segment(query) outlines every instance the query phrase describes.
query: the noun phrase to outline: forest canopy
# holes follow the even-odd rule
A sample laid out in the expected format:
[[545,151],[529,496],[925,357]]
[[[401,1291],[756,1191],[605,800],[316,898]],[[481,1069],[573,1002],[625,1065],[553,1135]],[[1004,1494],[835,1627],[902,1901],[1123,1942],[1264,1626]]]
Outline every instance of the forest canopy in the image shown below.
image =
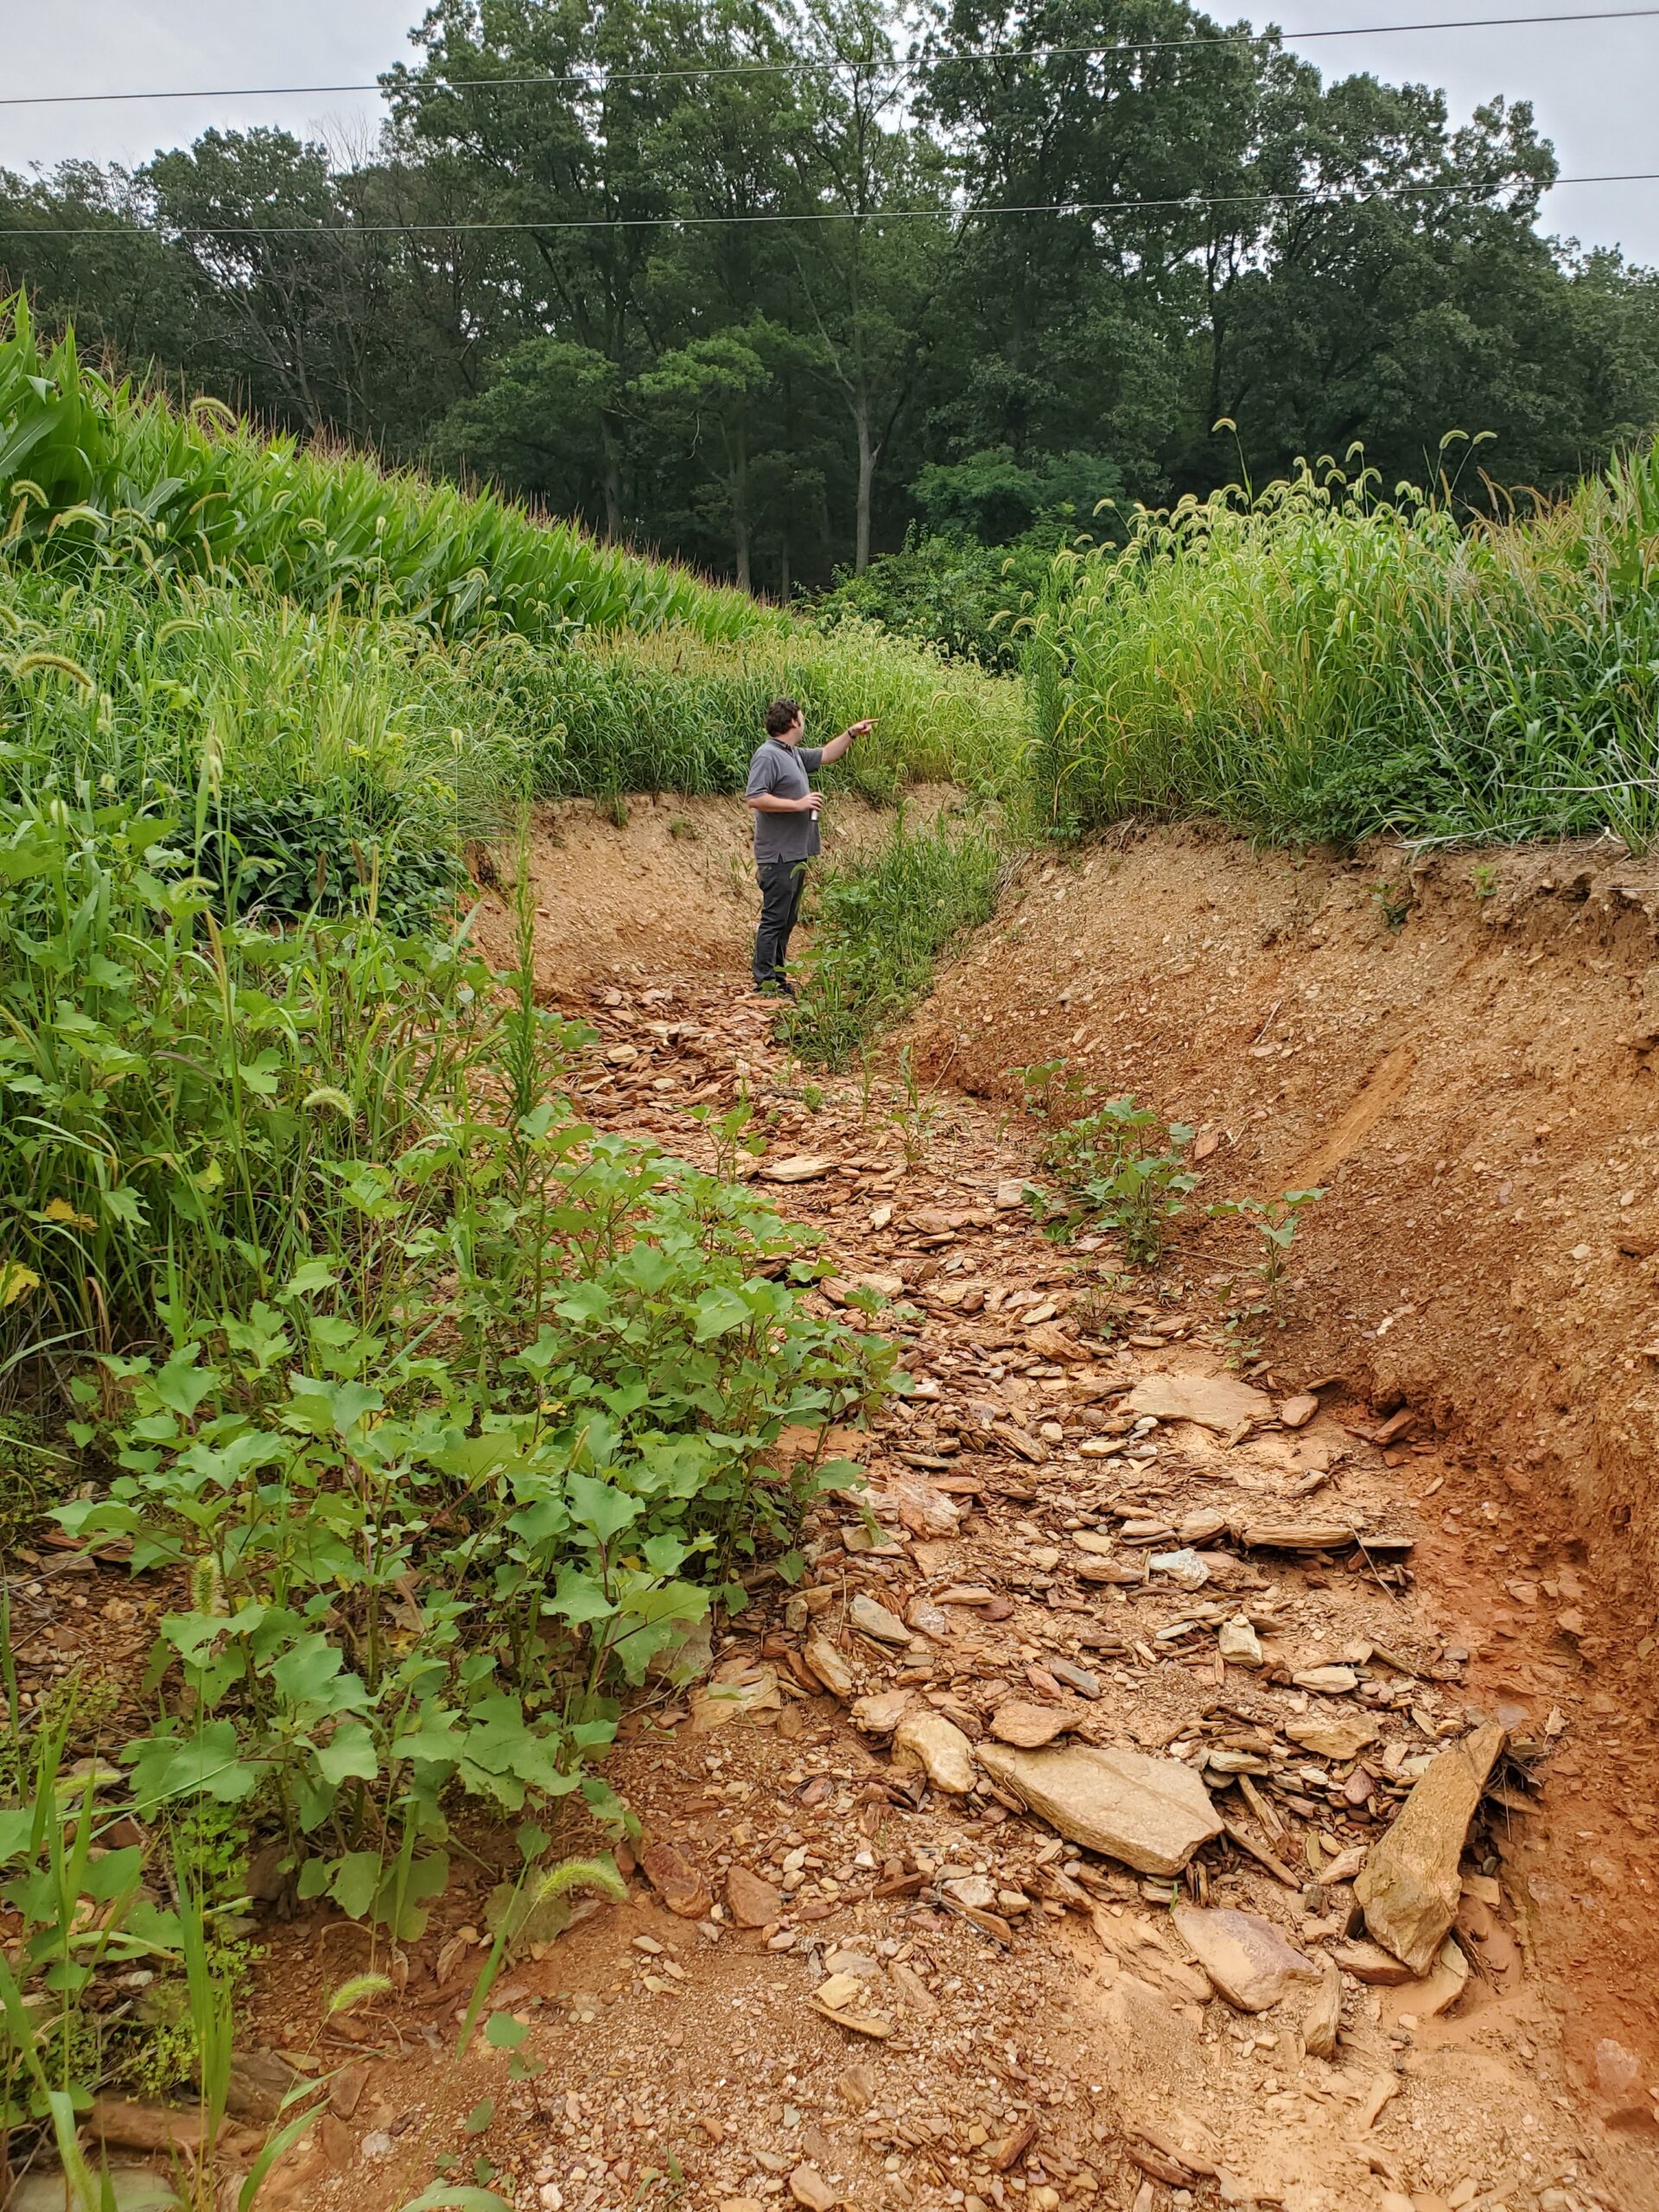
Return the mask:
[[1058,539],[1108,500],[1159,502],[1360,443],[1384,480],[1433,479],[1446,432],[1489,433],[1478,462],[1497,486],[1554,486],[1659,422],[1659,277],[1540,235],[1537,209],[1557,170],[1528,105],[1495,101],[1459,123],[1431,87],[1336,78],[1179,0],[959,0],[904,13],[866,0],[439,0],[385,82],[386,117],[378,143],[348,156],[277,130],[213,130],[135,169],[72,162],[25,177],[0,172],[0,286],[27,285],[46,324],[74,319],[84,346],[249,407],[274,423],[483,475],[594,526],[779,595],[899,546],[918,524],[963,544]]

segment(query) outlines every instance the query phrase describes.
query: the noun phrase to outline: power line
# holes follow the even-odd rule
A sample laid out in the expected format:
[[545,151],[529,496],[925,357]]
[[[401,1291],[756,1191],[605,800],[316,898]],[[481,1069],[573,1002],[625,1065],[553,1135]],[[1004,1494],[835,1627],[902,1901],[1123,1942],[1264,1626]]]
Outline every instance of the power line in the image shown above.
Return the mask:
[[[1306,42],[1325,40],[1653,19],[1659,15],[1659,6],[1383,23],[1362,26],[1116,42],[1102,45],[1062,45],[996,49],[968,60],[1001,61],[1093,57]],[[438,91],[501,91],[568,86],[574,76],[599,73],[609,84],[819,73],[827,74],[866,65],[839,59],[823,60],[798,58],[782,61],[700,65],[639,71],[613,71],[580,63],[567,73],[410,80]],[[385,92],[384,79],[366,81],[0,96],[0,108],[215,99],[232,100]],[[925,64],[896,64],[894,76],[914,75]]]
[[[520,234],[653,227],[701,228],[802,225],[817,222],[932,220],[962,221],[1018,216],[1166,212],[1249,206],[1361,207],[1433,196],[1478,195],[1507,187],[1469,183],[1422,184],[1392,191],[1333,193],[1266,193],[991,206],[810,210],[738,215],[696,214],[559,218],[544,220],[460,221],[398,225],[168,226],[168,238],[306,237],[358,238]],[[75,226],[0,226],[0,238],[118,238],[131,234],[117,225]],[[1659,182],[1659,171],[1557,177],[1549,188]]]

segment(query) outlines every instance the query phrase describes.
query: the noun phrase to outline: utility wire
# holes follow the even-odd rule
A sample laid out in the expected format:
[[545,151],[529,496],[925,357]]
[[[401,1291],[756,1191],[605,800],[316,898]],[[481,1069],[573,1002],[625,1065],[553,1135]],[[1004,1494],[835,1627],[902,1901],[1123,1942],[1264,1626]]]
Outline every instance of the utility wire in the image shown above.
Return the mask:
[[[832,222],[925,219],[963,221],[1003,217],[1163,212],[1254,206],[1357,207],[1433,196],[1478,195],[1510,188],[1505,184],[1425,183],[1390,192],[1274,193],[1007,205],[855,209],[834,208],[739,215],[692,214],[563,218],[544,220],[458,221],[401,225],[167,226],[161,234],[166,238],[307,237],[443,237],[460,234],[523,234],[652,227],[715,228]],[[130,234],[117,223],[100,226],[66,226],[15,225],[0,226],[0,238],[117,238]],[[1557,177],[1550,187],[1659,182],[1659,171]]]
[[[1150,54],[1400,35],[1643,20],[1659,16],[1659,6],[1382,23],[1363,26],[1114,42],[1103,45],[1057,45],[989,50],[983,54],[946,58],[991,62]],[[638,71],[618,71],[578,63],[567,73],[408,79],[414,90],[491,92],[568,86],[574,76],[600,73],[608,84],[837,72],[870,65],[839,58],[822,60],[798,58],[783,61],[705,65]],[[0,96],[0,108],[168,101],[328,96],[387,91],[383,79],[361,82],[326,83]],[[915,75],[926,63],[895,64],[893,76]]]

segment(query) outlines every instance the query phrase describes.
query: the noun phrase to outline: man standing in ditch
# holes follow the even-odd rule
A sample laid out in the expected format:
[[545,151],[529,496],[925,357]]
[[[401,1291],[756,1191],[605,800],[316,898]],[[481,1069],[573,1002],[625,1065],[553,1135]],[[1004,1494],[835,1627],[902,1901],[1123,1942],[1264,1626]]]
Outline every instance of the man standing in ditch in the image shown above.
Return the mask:
[[818,814],[823,795],[809,787],[808,777],[823,765],[835,762],[874,725],[868,720],[854,724],[822,747],[803,747],[804,715],[797,701],[784,697],[771,702],[765,714],[766,737],[752,757],[745,795],[754,818],[754,852],[762,905],[753,952],[753,980],[757,992],[794,997],[785,970],[789,939],[798,917],[803,894],[806,863],[820,851]]

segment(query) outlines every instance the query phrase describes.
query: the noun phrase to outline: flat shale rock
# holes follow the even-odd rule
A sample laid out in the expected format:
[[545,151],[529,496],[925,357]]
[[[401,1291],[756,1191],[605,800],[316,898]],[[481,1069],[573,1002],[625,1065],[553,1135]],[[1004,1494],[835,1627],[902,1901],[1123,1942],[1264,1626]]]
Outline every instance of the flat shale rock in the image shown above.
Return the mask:
[[1194,1953],[1219,1994],[1236,2009],[1251,2012],[1263,2012],[1295,1992],[1322,1981],[1320,1968],[1282,1937],[1271,1923],[1258,1915],[1227,1908],[1211,1909],[1177,1906],[1172,1916],[1176,1930]]
[[1111,1558],[1117,1554],[1116,1537],[1092,1530],[1084,1529],[1073,1533],[1071,1540],[1078,1550],[1095,1557]]
[[909,1627],[918,1635],[937,1639],[951,1634],[952,1624],[942,1609],[924,1594],[911,1599],[906,1609],[905,1618]]
[[1377,1723],[1367,1719],[1342,1717],[1289,1721],[1283,1724],[1283,1732],[1294,1743],[1317,1757],[1339,1762],[1353,1758],[1378,1738]]
[[882,1643],[908,1647],[912,1633],[904,1622],[887,1608],[861,1591],[854,1595],[849,1611],[849,1622],[855,1630]]
[[840,1651],[821,1633],[816,1632],[808,1637],[803,1649],[803,1656],[809,1670],[835,1695],[845,1700],[852,1696],[855,1685],[852,1671]]
[[713,1900],[700,1870],[675,1845],[662,1842],[645,1849],[639,1862],[647,1879],[669,1910],[679,1916],[697,1919],[706,1916]]
[[901,1768],[921,1767],[935,1787],[952,1795],[968,1795],[976,1780],[972,1745],[965,1733],[939,1713],[919,1708],[909,1713],[898,1724],[893,1738],[893,1764]]
[[734,1866],[728,1872],[726,1881],[726,1902],[735,1923],[744,1928],[761,1928],[778,1919],[782,1912],[782,1892],[778,1887],[745,1866]]
[[1178,1761],[1128,1750],[1076,1746],[1029,1751],[982,1742],[976,1754],[984,1770],[1062,1834],[1146,1874],[1166,1876],[1180,1872],[1200,1844],[1222,1833],[1224,1824],[1198,1776]]
[[1225,1662],[1249,1669],[1259,1669],[1266,1665],[1265,1656],[1255,1630],[1246,1617],[1240,1615],[1225,1621],[1219,1630],[1217,1646],[1218,1655]]
[[1436,1756],[1414,1786],[1390,1829],[1371,1850],[1353,1888],[1371,1936],[1421,1977],[1427,1975],[1456,1916],[1460,1893],[1459,1862],[1469,1828],[1484,1787],[1506,1740],[1506,1730],[1497,1723],[1486,1723]]
[[775,1160],[763,1160],[755,1172],[760,1179],[783,1184],[795,1184],[819,1178],[831,1172],[837,1165],[836,1160],[827,1156],[802,1154]]
[[1060,1707],[1038,1705],[1027,1700],[1010,1699],[998,1708],[990,1723],[990,1732],[999,1742],[1019,1748],[1035,1749],[1046,1745],[1071,1726],[1071,1716]]
[[1274,1415],[1274,1403],[1267,1394],[1230,1377],[1166,1373],[1142,1376],[1126,1399],[1127,1409],[1140,1416],[1152,1416],[1163,1421],[1185,1420],[1226,1434],[1249,1422],[1267,1420]]
[[906,1689],[894,1689],[864,1695],[855,1700],[850,1709],[850,1716],[855,1727],[864,1733],[878,1736],[890,1734],[897,1726],[912,1703],[912,1693]]
[[1454,1937],[1448,1936],[1440,1948],[1429,1973],[1421,1979],[1411,1979],[1393,1987],[1387,2005],[1387,2015],[1395,2018],[1408,2015],[1419,2020],[1435,2017],[1449,2010],[1464,1994],[1471,1972],[1467,1957]]
[[1320,1975],[1320,1986],[1302,2015],[1300,2028],[1304,2046],[1309,2055],[1329,2061],[1335,2057],[1339,2037],[1342,2004],[1342,1985],[1339,1969],[1327,1955],[1320,1954],[1315,1962]]
[[1077,1580],[1089,1584],[1115,1586],[1140,1586],[1146,1579],[1144,1563],[1132,1563],[1123,1559],[1087,1558],[1071,1569]]
[[1337,1967],[1366,1986],[1395,1988],[1414,1979],[1409,1969],[1390,1953],[1375,1944],[1358,1941],[1336,1945],[1331,1955]]
[[849,1276],[836,1275],[825,1279],[821,1287],[824,1294],[838,1304],[846,1306],[855,1294],[868,1291],[889,1300],[901,1298],[906,1287],[902,1276],[878,1272],[866,1272]]
[[918,1472],[893,1472],[886,1478],[885,1495],[874,1497],[871,1503],[879,1515],[891,1511],[912,1535],[924,1540],[943,1541],[957,1535],[962,1512],[956,1502]]

